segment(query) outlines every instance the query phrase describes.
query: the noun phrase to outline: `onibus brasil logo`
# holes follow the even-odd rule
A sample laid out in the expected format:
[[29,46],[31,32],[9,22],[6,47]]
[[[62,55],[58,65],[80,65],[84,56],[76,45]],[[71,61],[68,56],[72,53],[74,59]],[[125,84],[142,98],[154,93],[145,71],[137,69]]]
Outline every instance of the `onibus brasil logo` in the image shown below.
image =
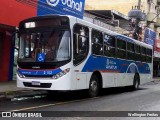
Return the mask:
[[64,5],[70,7],[68,8],[74,9],[80,12],[82,12],[82,2],[79,3],[74,1],[75,0],[46,0],[47,4],[53,7],[56,7],[59,3],[60,2]]

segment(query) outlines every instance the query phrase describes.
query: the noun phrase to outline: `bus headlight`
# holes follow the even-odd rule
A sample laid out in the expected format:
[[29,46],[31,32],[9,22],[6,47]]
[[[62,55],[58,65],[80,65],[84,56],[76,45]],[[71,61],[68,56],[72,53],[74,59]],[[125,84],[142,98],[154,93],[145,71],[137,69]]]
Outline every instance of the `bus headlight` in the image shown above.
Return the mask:
[[25,76],[21,74],[17,71],[18,76],[21,78],[25,78]]
[[53,79],[57,79],[67,74],[70,70],[70,68],[68,68],[52,76]]

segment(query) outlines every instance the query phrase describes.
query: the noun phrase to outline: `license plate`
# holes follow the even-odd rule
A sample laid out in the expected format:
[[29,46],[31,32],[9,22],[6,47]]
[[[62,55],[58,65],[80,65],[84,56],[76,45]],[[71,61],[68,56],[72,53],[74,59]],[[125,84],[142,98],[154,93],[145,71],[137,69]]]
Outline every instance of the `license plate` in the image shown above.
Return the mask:
[[32,81],[32,85],[40,86],[40,82],[36,81]]

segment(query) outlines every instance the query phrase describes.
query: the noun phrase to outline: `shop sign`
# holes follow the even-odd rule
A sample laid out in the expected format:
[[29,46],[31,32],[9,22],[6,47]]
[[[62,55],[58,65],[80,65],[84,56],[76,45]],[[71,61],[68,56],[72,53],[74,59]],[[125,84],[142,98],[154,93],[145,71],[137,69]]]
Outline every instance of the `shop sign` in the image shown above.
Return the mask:
[[150,45],[154,46],[156,37],[156,32],[151,29],[147,28],[146,27],[144,38],[144,42]]
[[74,16],[79,18],[83,18],[84,8],[85,4],[85,0],[38,0],[38,7],[37,12],[38,16],[42,15],[51,14],[68,15]]
[[154,52],[154,57],[156,57],[160,58],[160,39],[156,39],[155,41]]

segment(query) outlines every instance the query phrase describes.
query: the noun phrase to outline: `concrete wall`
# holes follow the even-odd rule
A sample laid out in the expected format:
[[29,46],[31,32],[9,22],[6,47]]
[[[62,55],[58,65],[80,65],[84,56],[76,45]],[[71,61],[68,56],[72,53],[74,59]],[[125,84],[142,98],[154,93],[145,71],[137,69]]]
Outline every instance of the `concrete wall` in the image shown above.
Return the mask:
[[17,0],[0,0],[0,24],[4,24],[14,26],[18,26],[19,21],[23,20],[24,19],[29,17],[34,16],[38,13],[35,12],[38,11],[34,8],[26,5],[16,1],[19,1]]

